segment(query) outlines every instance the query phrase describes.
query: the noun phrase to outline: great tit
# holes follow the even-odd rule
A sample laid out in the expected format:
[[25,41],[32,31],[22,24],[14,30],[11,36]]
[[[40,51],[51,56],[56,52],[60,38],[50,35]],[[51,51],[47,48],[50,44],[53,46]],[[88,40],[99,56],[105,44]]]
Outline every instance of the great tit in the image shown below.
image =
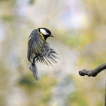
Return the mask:
[[36,62],[39,62],[44,63],[48,65],[52,63],[51,62],[57,63],[55,62],[57,62],[56,59],[57,57],[58,59],[56,51],[50,47],[48,43],[46,41],[48,37],[53,37],[52,33],[46,28],[37,28],[39,29],[34,29],[31,33],[28,40],[28,46],[27,53],[27,57],[30,63],[29,68],[32,72],[35,80],[38,81],[39,79],[39,77],[37,71]]

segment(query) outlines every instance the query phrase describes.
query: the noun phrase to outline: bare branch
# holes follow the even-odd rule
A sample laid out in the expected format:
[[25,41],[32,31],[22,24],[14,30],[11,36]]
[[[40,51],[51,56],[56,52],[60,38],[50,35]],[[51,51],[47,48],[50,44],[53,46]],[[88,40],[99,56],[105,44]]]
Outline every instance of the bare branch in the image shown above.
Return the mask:
[[79,75],[84,76],[86,75],[90,77],[92,76],[93,77],[97,76],[97,74],[104,70],[105,68],[106,70],[106,63],[100,65],[99,66],[92,70],[82,69],[84,70],[79,71]]

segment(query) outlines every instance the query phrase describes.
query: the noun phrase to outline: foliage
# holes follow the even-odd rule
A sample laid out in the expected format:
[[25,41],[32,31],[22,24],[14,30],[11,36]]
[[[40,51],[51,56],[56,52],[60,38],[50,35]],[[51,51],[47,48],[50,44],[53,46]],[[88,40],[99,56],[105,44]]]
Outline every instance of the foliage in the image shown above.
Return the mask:
[[4,15],[2,18],[3,21],[7,22],[11,22],[13,19],[14,18],[10,15]]
[[[18,84],[28,96],[26,96],[30,99],[28,100],[33,102],[31,103],[27,103],[31,105],[30,106],[34,105],[41,106],[46,106],[51,97],[52,91],[53,86],[56,84],[56,79],[53,77],[48,75],[42,76],[42,77],[39,82],[36,82],[32,76],[33,75],[29,76],[31,75],[25,75],[27,76],[23,76],[19,79]],[[32,98],[33,97],[35,98]]]
[[82,93],[77,91],[73,93],[69,95],[68,94],[67,106],[88,106],[88,102],[86,97],[85,99],[85,95],[84,95],[82,91]]

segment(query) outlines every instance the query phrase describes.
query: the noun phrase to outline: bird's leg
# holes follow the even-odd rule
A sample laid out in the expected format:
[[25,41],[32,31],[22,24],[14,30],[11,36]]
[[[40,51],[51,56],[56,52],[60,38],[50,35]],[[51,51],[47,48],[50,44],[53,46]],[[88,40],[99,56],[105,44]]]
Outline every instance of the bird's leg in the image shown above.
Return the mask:
[[42,52],[42,51],[38,53],[37,56],[43,57],[44,56]]
[[35,64],[35,56],[33,59],[32,66],[36,65]]

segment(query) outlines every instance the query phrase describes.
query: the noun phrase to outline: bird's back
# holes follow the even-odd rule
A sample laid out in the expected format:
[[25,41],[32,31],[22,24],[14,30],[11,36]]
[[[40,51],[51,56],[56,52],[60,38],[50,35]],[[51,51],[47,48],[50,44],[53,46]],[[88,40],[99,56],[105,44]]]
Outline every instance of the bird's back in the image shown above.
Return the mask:
[[41,50],[45,41],[43,35],[39,33],[35,28],[31,33],[29,37],[28,44],[28,50],[27,57],[30,62],[30,57],[32,57],[32,58],[38,54]]

